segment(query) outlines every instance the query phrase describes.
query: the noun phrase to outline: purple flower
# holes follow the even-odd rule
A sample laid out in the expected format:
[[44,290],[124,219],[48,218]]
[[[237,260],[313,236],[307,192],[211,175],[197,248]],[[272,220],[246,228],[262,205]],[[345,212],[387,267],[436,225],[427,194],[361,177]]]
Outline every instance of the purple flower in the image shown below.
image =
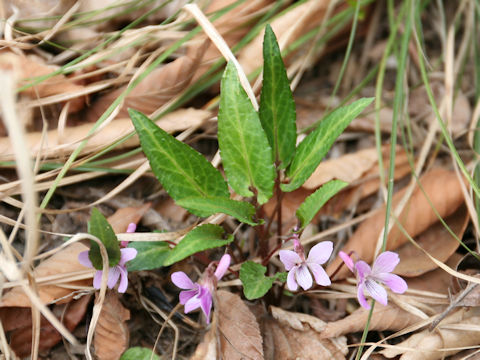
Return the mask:
[[[137,254],[137,250],[132,248],[120,248],[121,256],[118,264],[113,267],[109,268],[108,273],[108,277],[107,284],[108,288],[112,289],[120,278],[120,283],[118,287],[118,293],[124,293],[128,286],[128,273],[125,264],[129,261],[135,258]],[[81,264],[86,267],[93,268],[93,264],[91,262],[89,258],[89,250],[81,252],[78,256],[78,259]],[[93,285],[95,289],[100,289],[103,272],[102,270],[97,270],[94,276]]]
[[312,247],[306,260],[305,259],[304,250],[298,239],[298,235],[294,234],[294,251],[288,250],[279,250],[279,256],[287,271],[289,271],[287,279],[287,286],[292,291],[296,291],[299,285],[305,290],[309,289],[313,284],[311,272],[312,273],[316,283],[323,286],[329,286],[331,283],[330,279],[321,265],[325,263],[330,257],[333,250],[333,243],[329,241],[322,242]]
[[[137,225],[134,223],[129,223],[129,224],[126,230],[126,233],[134,233],[136,230]],[[127,247],[128,245],[128,241],[121,241],[120,244],[123,247]]]
[[378,256],[373,264],[372,268],[365,262],[361,260],[354,262],[349,255],[340,250],[339,255],[346,265],[357,277],[357,297],[360,305],[369,310],[370,306],[366,300],[364,292],[367,292],[373,299],[386,306],[388,302],[387,292],[380,284],[384,284],[394,292],[400,294],[405,292],[408,287],[404,279],[397,275],[391,273],[398,264],[400,260],[397,253],[389,251],[384,252]]
[[222,256],[222,257],[214,273],[211,263],[207,268],[204,275],[200,281],[195,283],[182,271],[174,272],[171,276],[172,282],[178,287],[185,290],[180,292],[179,296],[180,302],[184,307],[185,313],[188,313],[198,308],[201,308],[206,317],[207,324],[209,323],[212,304],[212,293],[216,290],[217,282],[223,277],[229,266],[231,259],[230,255],[226,254]]

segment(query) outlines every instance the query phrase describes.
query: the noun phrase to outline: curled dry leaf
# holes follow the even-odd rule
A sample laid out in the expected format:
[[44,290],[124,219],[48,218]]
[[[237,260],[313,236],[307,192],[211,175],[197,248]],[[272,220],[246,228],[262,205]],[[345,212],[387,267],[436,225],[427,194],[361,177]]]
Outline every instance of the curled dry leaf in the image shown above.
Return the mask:
[[[309,31],[321,24],[330,2],[329,0],[310,0],[284,13],[272,21],[271,25],[278,39],[281,49],[284,49]],[[263,30],[257,37],[241,50],[238,59],[246,74],[250,74],[262,65],[262,48],[264,33]],[[292,52],[289,56],[284,59],[287,66],[291,59]],[[349,27],[348,23],[343,26]],[[341,8],[342,4],[336,7]]]
[[216,324],[216,320],[214,320],[211,327],[204,336],[202,340],[198,345],[196,349],[194,354],[190,358],[190,360],[217,360],[217,347]]
[[217,301],[218,323],[218,332],[220,347],[221,358],[225,359],[234,360],[246,359],[259,360],[264,358],[263,355],[262,338],[260,332],[259,326],[255,317],[244,302],[238,295],[222,290],[218,290],[216,294]]
[[[79,253],[88,249],[88,247],[82,244],[77,242],[62,249],[49,258],[41,262],[34,270],[34,277],[37,281],[44,280],[50,276],[54,276],[58,278],[63,274],[66,278],[66,282],[59,283],[61,279],[48,284],[38,283],[37,288],[39,296],[44,304],[55,302],[59,304],[71,301],[72,289],[83,287],[91,285],[91,277],[84,280],[68,281],[67,276],[73,276],[77,273],[87,274],[91,272],[93,277],[93,270],[86,268],[77,261]],[[3,296],[0,302],[0,307],[7,307],[11,306],[22,307],[30,307],[31,305],[29,298],[20,287],[15,287]],[[68,284],[70,288],[64,286]]]
[[[383,331],[387,330],[396,331],[403,329],[420,321],[420,318],[398,307],[393,303],[391,303],[387,306],[377,303],[375,306],[371,321],[369,326],[369,330]],[[359,307],[358,309],[348,316],[340,320],[328,323],[326,325],[321,333],[321,338],[330,338],[350,333],[363,331],[364,328],[369,316],[369,311],[362,307]]]
[[[25,308],[14,307],[12,308],[0,308],[0,319],[4,328],[10,339],[10,345],[12,349],[18,357],[25,357],[29,355],[31,351],[32,328],[31,309]],[[86,313],[91,296],[87,295],[77,300],[74,300],[68,304],[60,305],[55,305],[52,311],[63,323],[70,332],[75,329]],[[47,351],[61,340],[61,334],[42,316],[41,321],[39,349],[42,352]]]
[[137,224],[145,213],[150,209],[151,203],[145,203],[144,205],[137,207],[124,207],[119,209],[112,215],[108,219],[109,224],[111,225],[115,233],[125,233],[129,224],[133,223]]
[[[32,156],[37,156],[39,152],[45,157],[54,158],[60,154],[69,154],[77,148],[80,141],[84,140],[91,129],[92,124],[86,124],[66,129],[64,133],[60,133],[57,129],[48,131],[46,135],[45,143],[47,146],[42,147],[42,133],[39,132],[26,134],[26,142]],[[186,109],[180,109],[164,116],[155,123],[167,132],[181,131],[187,128],[199,126],[212,115],[209,111],[188,108]],[[90,138],[88,143],[83,150],[82,154],[90,153],[103,148],[107,145],[134,131],[134,127],[130,119],[118,119],[113,121],[96,134]],[[0,139],[0,161],[10,161],[15,159],[9,137],[4,137]],[[138,137],[133,137],[115,148],[119,150],[126,148],[137,146],[139,145]]]
[[[137,85],[126,97],[117,117],[121,118],[128,117],[128,108],[132,108],[147,114],[151,114],[186,88],[190,82],[206,49],[206,42],[199,47],[194,57],[185,55],[165,65],[154,70]],[[93,106],[88,110],[87,117],[88,121],[93,122],[97,120],[103,113],[126,89],[128,85],[124,85],[97,100]]]
[[[432,256],[442,262],[446,262],[457,249],[460,244],[447,230],[443,224],[439,222],[430,227],[424,232],[417,237],[417,243]],[[401,260],[395,269],[396,274],[406,277],[415,277],[437,268],[436,264],[430,260],[426,254],[409,242],[397,249],[397,252]],[[456,212],[444,220],[456,236],[461,239],[468,223],[469,215],[466,206],[461,206]]]
[[[34,78],[50,74],[59,68],[56,66],[46,65],[41,58],[33,56],[23,56],[9,52],[0,53],[0,68],[6,70],[13,70],[18,86],[28,85]],[[55,75],[21,92],[33,99],[37,99],[60,94],[64,95],[70,92],[76,92],[84,90],[83,86],[76,84],[72,81],[63,75]],[[69,112],[74,112],[83,108],[85,101],[84,96],[73,98],[70,102]]]
[[323,360],[338,360],[345,359],[345,355],[348,353],[347,344],[347,340],[344,336],[328,339],[321,339],[320,334],[326,324],[321,320],[315,317],[304,314],[288,312],[272,306],[271,309],[273,317],[265,317],[262,321],[262,332],[264,336],[265,359],[286,360],[294,359]]
[[[420,178],[420,182],[432,206],[421,189],[417,186],[398,219],[408,234],[413,237],[421,233],[438,220],[437,216],[431,207],[433,206],[441,217],[445,218],[452,214],[463,202],[463,196],[457,175],[451,171],[438,168],[431,170]],[[368,263],[372,263],[377,240],[384,226],[386,208],[384,206],[375,212],[373,216],[363,222],[348,241],[342,250],[348,253],[353,250],[358,257]],[[387,250],[395,250],[409,240],[395,224],[388,235]],[[327,273],[331,274],[342,264],[342,260],[338,257],[327,267]],[[393,196],[393,209],[399,203],[406,190],[404,189]],[[349,270],[343,266],[337,274],[336,279],[342,279],[349,275]]]
[[[395,347],[384,349],[381,353],[388,358],[392,358],[399,355],[401,360],[433,360],[442,359],[458,352],[464,347],[474,346],[480,344],[480,338],[477,331],[468,329],[469,326],[477,325],[480,321],[480,307],[469,309],[461,309],[443,320],[440,324],[434,331],[424,330],[411,336],[406,340],[400,343]],[[463,326],[463,330],[455,329],[447,329],[446,326],[456,324]],[[442,349],[449,349],[453,348],[455,349],[445,351]]]
[[129,330],[126,321],[130,319],[130,312],[121,303],[118,298],[118,293],[114,291],[107,291],[107,292],[95,331],[94,342],[95,354],[99,360],[115,360],[119,359],[122,353],[128,348],[129,336]]
[[[450,295],[450,289],[452,277],[451,275],[442,269],[437,268],[422,275],[414,278],[407,279],[409,289],[415,289],[423,291],[427,291],[440,294]],[[446,261],[446,265],[451,268],[455,268],[462,256],[462,255],[455,253]]]

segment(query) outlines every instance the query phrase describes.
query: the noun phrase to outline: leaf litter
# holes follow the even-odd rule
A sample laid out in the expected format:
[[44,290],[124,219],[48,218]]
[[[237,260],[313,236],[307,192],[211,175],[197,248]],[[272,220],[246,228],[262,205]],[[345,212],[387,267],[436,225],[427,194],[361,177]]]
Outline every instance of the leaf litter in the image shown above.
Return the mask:
[[[137,167],[128,151],[138,147],[138,139],[122,140],[134,131],[130,119],[125,119],[128,106],[158,117],[157,122],[165,131],[179,135],[215,161],[218,81],[204,81],[212,64],[221,58],[217,49],[200,33],[171,53],[167,63],[156,68],[127,95],[113,116],[92,135],[91,127],[140,74],[150,60],[164,53],[171,44],[185,36],[183,1],[172,1],[135,28],[119,33],[121,23],[130,23],[161,3],[133,9],[128,2],[117,8],[104,9],[110,2],[95,1],[82,4],[75,18],[67,12],[74,5],[33,9],[21,2],[11,1],[19,11],[5,7],[10,20],[3,33],[2,44],[11,47],[0,54],[0,69],[13,74],[20,88],[16,109],[27,131],[24,147],[38,162],[35,180],[39,192],[56,185],[52,181],[81,142],[88,139],[75,170],[68,173],[68,182],[62,182],[41,221],[42,243],[28,281],[39,297],[83,344],[90,311],[92,272],[73,260],[88,247],[77,242],[65,247],[55,211],[63,207],[69,220],[82,227],[80,212],[68,210],[69,204],[87,207],[97,199],[88,189],[108,193]],[[160,354],[194,359],[235,358],[270,359],[343,359],[352,356],[368,318],[368,312],[354,303],[355,293],[345,268],[338,270],[332,288],[305,295],[267,294],[268,302],[258,302],[255,307],[241,296],[234,275],[221,282],[212,324],[202,332],[199,318],[172,312],[176,295],[166,279],[169,272],[181,269],[194,274],[214,254],[212,250],[168,268],[131,274],[132,289],[122,296],[108,291],[95,332],[93,346],[98,359],[118,359],[126,348],[137,346],[153,348]],[[475,287],[461,299],[457,298],[473,283],[461,285],[410,243],[403,230],[434,258],[454,269],[465,250],[458,240],[475,249],[477,235],[469,220],[476,215],[476,209],[467,208],[461,181],[439,136],[437,148],[430,152],[422,174],[416,174],[419,183],[402,211],[388,237],[387,249],[396,249],[402,260],[394,272],[408,278],[409,292],[392,297],[388,307],[376,305],[369,325],[370,341],[377,342],[386,358],[417,359],[447,359],[462,349],[478,347],[478,291]],[[336,233],[328,236],[339,250],[350,251],[370,263],[375,257],[375,246],[385,224],[384,185],[380,180],[379,153],[385,170],[391,161],[388,138],[391,128],[395,59],[389,58],[380,113],[380,151],[375,146],[375,112],[355,120],[303,187],[286,195],[281,206],[285,227],[293,227],[289,223],[301,202],[327,180],[342,179],[351,184],[322,208],[302,241],[305,245],[322,236],[329,227],[339,226]],[[264,0],[240,4],[212,22],[232,48],[244,38],[246,45],[236,54],[246,73],[253,74],[261,65],[263,31],[246,38],[250,28],[264,16],[276,15],[269,19],[283,49],[291,49],[285,60],[290,78],[301,72],[300,61],[308,60],[308,69],[294,94],[296,101],[309,105],[300,109],[298,122],[301,131],[329,111],[333,84],[346,48],[351,20],[336,24],[341,30],[327,42],[309,42],[309,36],[335,29],[328,19],[341,19],[350,8],[331,1],[307,1],[295,7]],[[454,65],[464,64],[464,73],[458,75],[454,96],[444,77],[442,59],[431,74],[435,101],[452,96],[450,129],[465,160],[473,170],[473,152],[468,129],[475,129],[478,120],[471,115],[478,101],[469,79],[476,70],[464,53],[469,36],[475,38],[474,2],[461,5],[438,2],[428,5],[434,17],[422,20],[427,40],[446,46],[436,18],[446,14],[447,23],[453,22],[452,13],[465,18]],[[33,335],[39,330],[40,357],[45,359],[58,350],[65,359],[73,348],[80,357],[83,351],[63,344],[61,334],[44,318],[32,321],[32,303],[18,282],[5,279],[0,300],[0,317],[2,324],[2,353],[15,352],[18,357],[30,356]],[[156,226],[141,217],[153,211],[165,230],[183,229],[196,220],[174,205],[148,173],[122,193],[146,205],[132,206],[122,199],[115,207],[108,201],[101,206],[104,213],[117,213],[109,218],[116,232],[124,233],[130,221],[139,224],[141,231],[153,231]],[[396,150],[394,179],[397,186],[393,200],[393,209],[404,194],[401,189],[411,172],[434,115],[424,86],[419,84],[417,53],[411,49],[412,65],[404,76],[410,87],[406,110],[409,122],[402,124],[402,143]],[[26,245],[25,234],[11,226],[21,222],[19,211],[24,205],[15,171],[11,140],[2,123],[0,143],[2,216],[8,215],[9,221],[1,220],[1,230],[9,237],[11,250],[20,255]],[[181,337],[177,355],[173,351],[171,329],[156,337],[162,327],[145,314],[149,312],[137,301],[144,288],[157,289],[148,296],[180,327]],[[76,69],[64,64],[98,45],[111,34],[122,38],[101,47]],[[361,46],[373,29],[358,32],[351,59],[362,56]],[[235,4],[231,1],[215,0],[204,10],[207,15]],[[60,42],[70,40],[72,48],[38,46],[44,36]],[[81,166],[110,144],[114,148],[89,169]],[[441,59],[441,48],[425,41],[426,51],[432,59]],[[311,314],[332,310],[341,318],[325,322]],[[375,11],[385,12],[380,3],[373,3],[362,14],[368,21]],[[375,49],[382,55],[387,42],[378,34],[370,35],[379,44]],[[262,207],[266,214],[273,214],[277,205],[273,200]],[[145,328],[142,340],[129,335],[132,329]],[[238,227],[234,219],[224,219],[223,225],[229,230]],[[337,258],[326,269],[331,275],[338,269],[340,262]],[[236,244],[236,255],[242,259],[249,249]],[[349,222],[367,213],[366,219],[353,228]],[[372,95],[374,83],[362,88],[363,96]],[[179,99],[181,104],[166,116],[162,114]],[[237,237],[245,239],[254,236],[240,228]],[[444,316],[432,331],[421,325],[434,322]],[[105,18],[89,17],[87,10],[99,11]],[[31,80],[55,72],[55,74],[30,86]],[[342,89],[337,99],[344,99],[352,89]],[[169,15],[180,21],[161,24]],[[381,60],[372,52],[370,66]],[[476,276],[478,271],[470,268],[465,273]],[[321,304],[314,312],[312,303]]]

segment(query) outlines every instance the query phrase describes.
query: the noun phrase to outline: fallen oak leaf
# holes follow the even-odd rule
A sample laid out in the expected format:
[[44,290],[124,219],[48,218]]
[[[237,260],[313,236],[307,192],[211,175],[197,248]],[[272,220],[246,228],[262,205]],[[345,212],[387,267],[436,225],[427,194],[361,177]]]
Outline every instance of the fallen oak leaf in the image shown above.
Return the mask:
[[[387,330],[392,331],[399,331],[422,320],[418,317],[400,308],[393,303],[391,303],[387,306],[377,303],[374,309],[370,323],[369,330],[383,331]],[[343,319],[336,321],[327,323],[320,335],[321,338],[329,338],[356,332],[363,331],[368,320],[370,310],[360,307],[352,313]]]
[[342,336],[336,338],[324,339],[320,337],[321,331],[326,325],[323,321],[310,315],[298,313],[288,312],[280,308],[271,306],[272,317],[264,317],[261,323],[265,346],[265,358],[279,360],[301,359],[310,360],[343,360],[348,352],[346,337]]
[[259,360],[264,358],[263,354],[262,339],[259,326],[255,317],[244,302],[238,295],[219,289],[216,293],[216,311],[218,315],[218,331],[221,358],[232,360],[250,359]]
[[95,353],[99,360],[115,360],[119,359],[122,353],[128,348],[129,338],[129,330],[126,321],[130,319],[130,312],[121,303],[118,297],[118,293],[114,291],[107,291],[105,298],[95,331],[94,342]]
[[[5,330],[8,334],[10,339],[10,346],[17,356],[22,358],[30,355],[31,349],[32,329],[31,310],[28,308],[22,308],[15,307],[11,308],[4,308],[0,309],[0,319]],[[52,312],[58,316],[69,331],[73,331],[75,329],[86,313],[91,296],[85,295],[79,299],[71,301],[69,304],[55,305]],[[41,352],[47,351],[61,340],[61,335],[42,315],[41,322],[39,348]]]
[[[460,244],[448,231],[442,223],[438,222],[430,227],[424,232],[418,236],[416,240],[418,245],[425,249],[429,254],[440,261],[444,262],[450,258],[452,254],[456,251]],[[394,272],[400,276],[411,277],[415,277],[437,268],[437,265],[428,258],[425,253],[409,242],[400,247],[396,251],[402,260],[396,267]],[[469,215],[466,206],[461,206],[456,212],[445,219],[446,223],[457,237],[461,239],[469,221]]]
[[[413,238],[424,231],[438,220],[436,212],[432,210],[432,205],[443,219],[453,213],[464,201],[459,181],[455,172],[437,168],[431,170],[419,179],[425,193],[417,186],[398,219],[407,233]],[[342,250],[347,253],[354,251],[358,257],[369,264],[373,261],[376,242],[384,226],[386,208],[384,206],[375,212],[375,214],[363,222],[344,246]],[[394,250],[409,240],[395,224],[389,233],[386,250]],[[343,264],[339,256],[326,268],[327,274],[333,274]],[[393,196],[393,209],[399,202],[407,189],[403,189]],[[335,279],[344,279],[348,274],[348,268],[342,267],[338,272]]]
[[[468,326],[476,326],[480,321],[480,308],[461,309],[443,320],[437,328],[432,332],[425,330],[412,335],[406,340],[400,343],[395,347],[386,348],[380,353],[389,358],[401,355],[400,360],[434,360],[441,359],[454,354],[460,351],[465,347],[474,346],[480,344],[480,338],[476,330],[468,330]],[[455,329],[453,325],[458,325],[464,330]]]
[[[83,251],[88,250],[88,247],[81,243],[77,242],[67,246],[39,264],[33,271],[33,275],[35,279],[44,278],[49,276],[74,275],[76,272],[85,274],[86,268],[77,261],[78,255]],[[71,296],[75,288],[81,288],[91,285],[91,277],[83,280],[69,281],[70,288],[63,286],[65,283],[58,285],[54,284],[43,284],[41,283],[37,285],[38,295],[44,304],[49,304],[53,302],[59,304],[69,302],[73,299]],[[0,301],[0,307],[31,307],[31,303],[28,297],[20,287],[15,287],[4,295]]]

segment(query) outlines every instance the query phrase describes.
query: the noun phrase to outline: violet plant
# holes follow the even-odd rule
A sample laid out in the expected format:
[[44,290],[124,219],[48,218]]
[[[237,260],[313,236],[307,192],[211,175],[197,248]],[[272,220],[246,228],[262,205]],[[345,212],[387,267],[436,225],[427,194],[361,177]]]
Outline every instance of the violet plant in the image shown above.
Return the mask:
[[[325,203],[348,184],[338,180],[329,181],[305,199],[296,212],[298,223],[293,235],[294,250],[279,250],[279,256],[289,274],[274,266],[265,267],[283,245],[281,239],[286,237],[290,229],[283,230],[281,212],[282,194],[299,189],[324,158],[336,139],[353,120],[372,102],[373,98],[364,98],[338,108],[330,113],[296,147],[297,135],[295,105],[278,44],[271,28],[266,26],[263,53],[263,85],[257,112],[241,84],[235,65],[229,62],[222,77],[218,121],[218,142],[225,176],[208,161],[203,155],[158,127],[153,121],[138,111],[130,109],[129,113],[139,138],[142,149],[149,161],[153,172],[163,187],[176,203],[194,215],[203,218],[219,213],[229,215],[245,226],[253,227],[258,245],[256,254],[250,254],[251,258],[258,255],[260,262],[242,258],[240,272],[231,272],[241,280],[245,297],[250,300],[262,297],[276,284],[285,284],[290,291],[297,291],[299,286],[305,291],[311,288],[314,282],[320,286],[330,286],[330,280],[322,266],[329,260],[334,246],[329,240],[315,245],[305,258],[305,251],[300,241],[300,235]],[[203,224],[192,229],[173,247],[165,242],[131,242],[126,249],[137,250],[135,259],[126,263],[122,257],[114,234],[97,230],[96,235],[103,241],[109,252],[110,269],[145,270],[168,266],[207,250],[225,247],[232,254],[229,244],[235,241],[237,249],[241,249],[243,240],[228,234],[222,226],[214,224]],[[181,289],[179,302],[185,306],[185,313],[201,308],[209,322],[213,294],[230,263],[231,257],[225,254],[214,272],[214,263],[208,265],[199,282],[194,282],[181,272],[172,273],[171,281]],[[379,289],[372,285],[383,278],[378,266],[369,271],[357,262],[357,275],[362,276],[362,288]],[[264,218],[263,205],[274,196],[278,202],[277,211],[269,218]],[[88,258],[94,267],[101,270],[99,252],[93,243]],[[242,196],[243,200],[233,200],[231,191]],[[272,290],[281,295],[284,288],[280,286]],[[244,257],[242,252],[236,258]]]

